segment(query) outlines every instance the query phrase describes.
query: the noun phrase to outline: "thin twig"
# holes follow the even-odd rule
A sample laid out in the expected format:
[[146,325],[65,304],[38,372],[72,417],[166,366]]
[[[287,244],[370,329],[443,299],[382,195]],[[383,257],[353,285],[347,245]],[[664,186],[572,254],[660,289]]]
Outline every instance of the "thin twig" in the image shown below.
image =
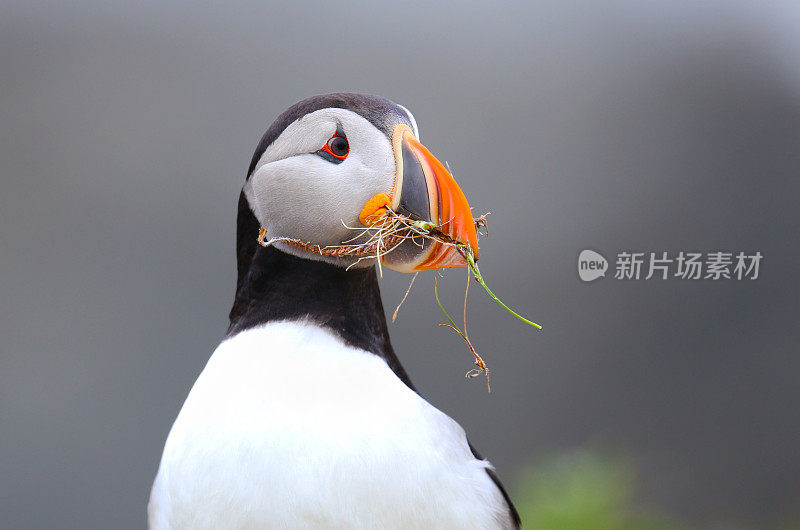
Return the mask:
[[392,323],[396,320],[399,310],[405,301],[419,273],[419,271],[414,274],[408,287],[402,299],[396,308],[393,314],[392,319]]
[[466,378],[472,378],[484,372],[487,378],[487,392],[491,391],[489,375],[490,371],[482,358],[476,351],[467,335],[458,328],[440,301],[438,294],[438,277],[435,276],[434,292],[437,303],[449,322],[449,324],[440,322],[439,326],[447,327],[455,331],[467,344],[475,359],[475,365],[479,368],[468,371],[465,375]]
[[467,325],[467,320],[466,316],[467,312],[467,299],[469,290],[470,282],[470,277],[471,271],[468,270],[467,275],[467,280],[465,290],[463,308],[463,320],[464,334],[468,336]]

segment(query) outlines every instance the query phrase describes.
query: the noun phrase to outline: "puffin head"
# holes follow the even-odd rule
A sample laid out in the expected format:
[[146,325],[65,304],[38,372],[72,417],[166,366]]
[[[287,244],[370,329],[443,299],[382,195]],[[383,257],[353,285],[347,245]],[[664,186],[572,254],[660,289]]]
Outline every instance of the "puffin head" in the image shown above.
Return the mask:
[[[321,254],[281,238],[307,242],[320,248],[341,245],[355,236],[353,228],[366,229],[374,219],[388,208],[414,220],[432,222],[447,236],[470,247],[477,258],[478,252],[476,228],[470,208],[463,193],[447,169],[419,141],[419,132],[413,115],[404,107],[379,96],[343,93],[312,97],[295,104],[279,116],[262,138],[252,158],[243,192],[249,210],[279,250],[303,258],[326,261],[343,267],[375,265],[374,254],[339,256]],[[393,251],[381,256],[382,264],[397,271],[406,272],[467,265],[464,256],[454,247],[427,239],[401,242]],[[257,238],[258,232],[243,236]]]

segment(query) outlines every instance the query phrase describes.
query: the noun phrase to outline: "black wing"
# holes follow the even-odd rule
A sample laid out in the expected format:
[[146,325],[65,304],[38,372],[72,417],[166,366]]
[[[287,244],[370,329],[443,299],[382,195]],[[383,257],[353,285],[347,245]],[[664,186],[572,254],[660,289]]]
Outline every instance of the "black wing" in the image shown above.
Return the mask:
[[[519,515],[508,494],[495,471],[487,468],[486,471],[491,479],[499,489],[509,509],[509,515],[513,523],[515,529],[521,529],[521,521]],[[478,460],[483,460],[483,459],[471,443],[468,441],[469,446],[472,453]]]

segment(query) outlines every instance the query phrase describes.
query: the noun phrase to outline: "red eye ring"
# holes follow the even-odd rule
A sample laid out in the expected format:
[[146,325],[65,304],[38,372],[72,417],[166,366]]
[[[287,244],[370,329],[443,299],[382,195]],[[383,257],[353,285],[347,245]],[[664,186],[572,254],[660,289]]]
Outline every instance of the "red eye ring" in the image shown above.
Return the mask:
[[349,155],[349,143],[346,137],[339,135],[338,130],[335,135],[328,140],[321,150],[336,159],[342,161]]

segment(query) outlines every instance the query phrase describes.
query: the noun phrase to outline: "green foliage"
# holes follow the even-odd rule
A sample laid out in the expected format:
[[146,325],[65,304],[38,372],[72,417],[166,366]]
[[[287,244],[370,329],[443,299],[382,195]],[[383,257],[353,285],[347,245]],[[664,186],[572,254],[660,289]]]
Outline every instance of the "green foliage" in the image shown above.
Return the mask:
[[540,530],[677,530],[685,527],[668,518],[653,512],[634,508],[634,497],[636,479],[632,466],[621,459],[590,452],[579,452],[557,457],[531,466],[521,474],[514,499],[521,516],[524,528]]

